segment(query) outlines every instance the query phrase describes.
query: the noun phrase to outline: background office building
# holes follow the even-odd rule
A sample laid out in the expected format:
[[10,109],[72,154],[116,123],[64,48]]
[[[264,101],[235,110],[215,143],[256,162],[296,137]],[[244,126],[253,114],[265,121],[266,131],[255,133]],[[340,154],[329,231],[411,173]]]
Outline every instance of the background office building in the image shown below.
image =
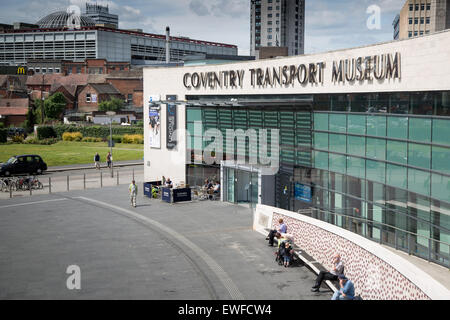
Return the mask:
[[251,0],[251,14],[250,47],[251,49],[250,54],[257,57],[257,52],[260,47],[288,47],[288,56],[304,54],[305,16],[305,0]]
[[[204,179],[221,179],[222,200],[233,203],[258,203],[294,211],[312,208],[312,216],[359,234],[372,240],[446,266],[450,263],[450,87],[448,52],[450,48],[450,30],[424,37],[320,54],[215,66],[189,67],[169,69],[148,68],[144,69],[145,129],[145,181],[157,181],[169,176],[175,184],[185,182],[193,186],[203,184]],[[271,129],[279,130],[279,150],[267,148],[279,153],[279,171],[273,176],[261,174],[263,165],[251,165],[247,162],[256,152],[250,145],[250,136],[243,142],[235,141],[235,149],[231,159],[217,158],[214,165],[208,165],[201,156],[214,143],[222,141],[205,135],[209,129],[218,129],[222,134],[225,151],[226,130],[270,130],[266,145],[271,146]],[[176,136],[177,146],[167,147],[167,104],[177,104],[176,126],[189,132],[179,131]],[[155,146],[148,112],[160,111],[160,140]],[[238,74],[234,85],[222,79],[232,72]],[[247,161],[244,165],[236,163],[237,155],[243,155]],[[206,83],[199,82],[202,77],[209,79]],[[171,123],[173,129],[173,107]]]
[[399,27],[399,39],[406,39],[424,35],[450,28],[450,0],[407,0],[400,12],[400,19],[396,26],[396,18],[394,21],[394,29]]
[[[128,62],[134,65],[143,65],[150,63],[166,62],[166,35],[160,35],[112,28],[96,25],[92,19],[86,16],[81,16],[81,21],[80,29],[75,30],[67,28],[67,21],[70,15],[66,12],[55,12],[37,22],[40,28],[36,29],[15,30],[7,28],[0,32],[0,64],[7,65],[26,65],[27,61],[46,60],[54,60],[83,61],[87,59],[105,59],[111,62]],[[200,54],[209,54],[227,56],[236,56],[238,51],[237,46],[220,43],[197,40],[181,37],[170,37],[170,53],[172,62],[182,61],[185,55]]]
[[118,28],[119,26],[119,16],[108,12],[110,11],[108,6],[103,6],[98,4],[94,4],[86,3],[85,13],[84,15],[90,18],[97,24],[101,24],[106,26],[110,26],[114,28]]

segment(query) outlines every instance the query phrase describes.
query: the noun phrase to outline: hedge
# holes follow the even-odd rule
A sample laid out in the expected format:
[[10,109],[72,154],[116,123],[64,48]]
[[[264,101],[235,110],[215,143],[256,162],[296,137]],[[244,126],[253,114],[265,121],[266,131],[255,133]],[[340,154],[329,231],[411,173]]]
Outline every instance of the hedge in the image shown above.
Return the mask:
[[63,141],[78,141],[76,142],[82,141],[83,137],[83,135],[79,132],[65,132],[62,136]]
[[52,126],[41,126],[37,128],[37,132],[38,140],[41,140],[51,138],[55,138],[57,137],[57,133],[56,132]]
[[[83,126],[83,127],[71,125],[55,125],[53,127],[56,133],[58,138],[62,138],[62,135],[66,132],[79,132],[85,137],[108,138],[110,134],[110,126]],[[126,127],[120,126],[122,127],[112,126],[112,135],[139,134],[143,135],[143,131],[144,131],[142,127]]]
[[7,129],[1,128],[0,129],[0,143],[6,143],[7,141]]

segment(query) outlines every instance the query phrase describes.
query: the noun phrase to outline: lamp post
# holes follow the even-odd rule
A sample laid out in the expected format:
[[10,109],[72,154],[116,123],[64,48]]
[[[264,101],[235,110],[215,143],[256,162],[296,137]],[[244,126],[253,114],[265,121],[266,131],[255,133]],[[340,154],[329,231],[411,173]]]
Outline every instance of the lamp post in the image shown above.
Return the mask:
[[113,118],[116,114],[117,113],[113,111],[109,111],[105,113],[109,116],[110,120],[110,146],[111,164],[111,177],[114,177],[113,169],[112,152],[113,141],[112,140],[112,122]]

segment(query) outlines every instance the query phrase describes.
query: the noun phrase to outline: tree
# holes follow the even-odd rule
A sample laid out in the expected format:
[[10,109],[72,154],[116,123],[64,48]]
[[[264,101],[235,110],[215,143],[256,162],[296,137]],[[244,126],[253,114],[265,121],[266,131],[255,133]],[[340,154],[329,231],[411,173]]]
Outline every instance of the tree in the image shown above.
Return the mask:
[[67,103],[66,99],[62,93],[61,92],[57,92],[44,101],[44,113],[46,118],[53,119],[60,119],[61,116],[67,105]]
[[105,112],[108,111],[113,111],[115,112],[120,111],[123,106],[123,100],[117,98],[113,98],[107,101],[102,101],[99,105],[99,111]]
[[26,119],[24,123],[24,129],[29,133],[33,132],[34,128],[34,126],[36,123],[36,119],[35,114],[32,107],[29,107]]

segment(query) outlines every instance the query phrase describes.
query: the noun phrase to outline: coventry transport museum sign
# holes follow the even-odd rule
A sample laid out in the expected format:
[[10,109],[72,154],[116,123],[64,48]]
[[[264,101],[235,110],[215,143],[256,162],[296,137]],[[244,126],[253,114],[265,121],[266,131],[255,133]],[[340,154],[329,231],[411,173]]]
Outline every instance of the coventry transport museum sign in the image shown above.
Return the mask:
[[[401,53],[389,54],[384,54],[333,61],[331,83],[348,83],[368,81],[391,79],[401,79]],[[250,83],[252,87],[283,86],[293,85],[297,83],[304,86],[308,84],[324,84],[326,64],[324,61],[315,63],[249,69]],[[242,70],[232,70],[212,72],[203,72],[185,73],[183,77],[183,83],[186,89],[193,89],[239,88],[243,88],[246,71]]]

